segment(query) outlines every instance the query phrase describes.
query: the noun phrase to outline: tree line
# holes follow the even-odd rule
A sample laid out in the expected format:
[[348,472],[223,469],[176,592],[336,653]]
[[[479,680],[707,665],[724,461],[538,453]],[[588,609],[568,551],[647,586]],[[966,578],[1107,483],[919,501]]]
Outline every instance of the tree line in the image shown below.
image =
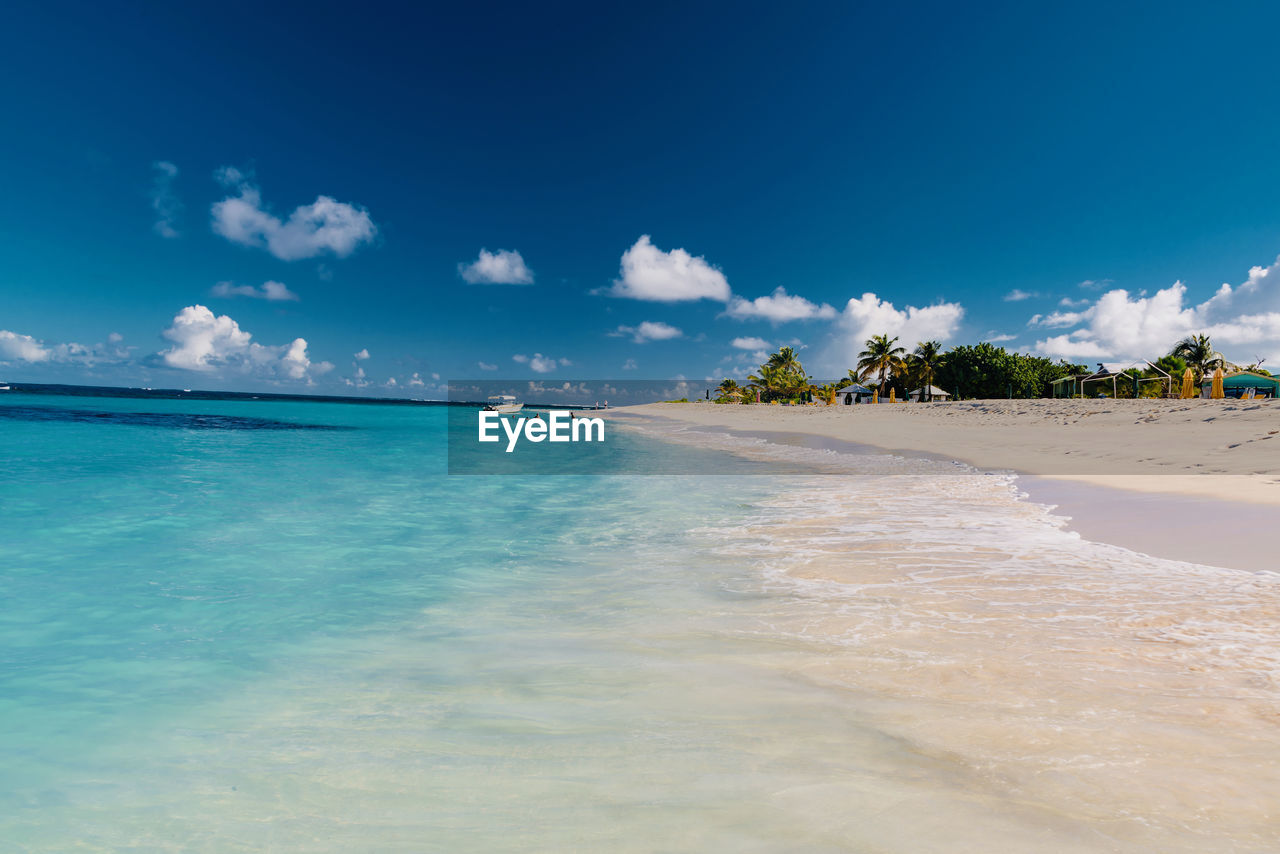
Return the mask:
[[[977,399],[1049,397],[1054,380],[1091,372],[1087,365],[1009,351],[987,342],[956,346],[944,351],[939,341],[919,341],[911,352],[898,344],[899,338],[881,334],[867,340],[855,366],[844,380],[819,384],[808,375],[793,347],[781,347],[741,384],[726,377],[717,388],[717,403],[740,403],[820,400],[832,404],[837,389],[852,382],[869,386],[885,398],[893,391],[900,399],[920,388],[923,400],[932,400],[934,386],[957,398]],[[1135,380],[1161,379],[1168,374],[1176,388],[1189,368],[1197,385],[1217,368],[1236,368],[1214,349],[1208,335],[1193,335],[1177,343],[1169,352],[1144,369],[1130,368],[1123,373]],[[1158,383],[1135,382],[1115,384],[1117,397],[1159,396],[1165,389]],[[1260,364],[1247,369],[1259,370]]]

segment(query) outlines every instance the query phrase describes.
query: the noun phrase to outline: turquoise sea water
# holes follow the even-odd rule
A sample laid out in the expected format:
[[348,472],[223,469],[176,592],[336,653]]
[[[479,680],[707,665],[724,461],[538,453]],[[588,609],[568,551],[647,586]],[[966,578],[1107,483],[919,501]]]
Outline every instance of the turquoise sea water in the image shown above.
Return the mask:
[[[735,631],[732,574],[710,556],[689,561],[688,529],[733,518],[764,485],[739,480],[732,490],[686,478],[542,478],[445,476],[444,408],[319,403],[34,397],[14,394],[2,403],[23,417],[0,419],[0,452],[5,475],[0,507],[0,845],[28,851],[82,845],[103,850],[348,848],[523,847],[533,839],[589,840],[642,832],[648,818],[600,822],[593,810],[697,811],[672,789],[690,763],[726,780],[728,797],[737,768],[716,745],[725,735],[697,720],[713,696],[690,702],[707,665],[681,662],[681,637]],[[627,795],[628,763],[635,763],[639,790]],[[643,767],[668,751],[675,765]]]
[[762,476],[782,459],[831,456],[700,434],[615,433],[633,468],[700,472],[697,476],[448,476],[444,408],[324,402],[61,397],[11,393],[0,407],[0,851],[1025,851],[1268,850],[1270,816],[1280,798],[1273,724],[1278,696],[1280,586],[1273,578],[1174,563],[1080,541],[1044,508],[1019,501],[1008,477],[933,477],[937,464],[878,457],[840,458],[859,477]]

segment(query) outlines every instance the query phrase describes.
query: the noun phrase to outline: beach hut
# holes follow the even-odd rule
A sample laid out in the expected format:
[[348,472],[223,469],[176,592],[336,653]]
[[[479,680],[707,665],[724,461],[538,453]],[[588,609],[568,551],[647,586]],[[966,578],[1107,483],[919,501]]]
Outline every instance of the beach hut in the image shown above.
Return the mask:
[[942,401],[946,401],[950,399],[951,395],[944,390],[935,386],[931,385],[926,388],[919,388],[910,392],[908,396],[911,401],[918,402],[923,400]]
[[[1142,384],[1156,384],[1162,387],[1164,397],[1173,397],[1173,380],[1170,374],[1149,361],[1142,360],[1127,364],[1112,371],[1099,362],[1098,370],[1089,375],[1065,377],[1052,383],[1054,396],[1086,397],[1091,396],[1118,397],[1121,382],[1127,392],[1131,391],[1134,397],[1139,397]],[[1126,374],[1131,369],[1137,369],[1154,376]],[[1060,388],[1069,393],[1059,394]]]
[[873,390],[856,382],[850,382],[836,390],[836,397],[839,404],[850,405],[864,403],[870,401],[873,395]]
[[[1280,397],[1280,379],[1267,373],[1248,371],[1239,371],[1222,377],[1222,391],[1225,398],[1262,397],[1272,398]],[[1210,397],[1212,390],[1213,376],[1206,376],[1201,385],[1201,396],[1206,398]]]
[[1090,374],[1072,374],[1058,379],[1051,382],[1051,395],[1055,398],[1068,398],[1083,397],[1081,383]]

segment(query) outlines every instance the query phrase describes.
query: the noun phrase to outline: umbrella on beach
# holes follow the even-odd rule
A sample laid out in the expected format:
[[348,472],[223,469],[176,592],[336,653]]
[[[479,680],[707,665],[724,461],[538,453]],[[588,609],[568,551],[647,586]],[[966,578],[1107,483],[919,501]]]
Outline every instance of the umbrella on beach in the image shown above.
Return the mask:
[[877,404],[879,403],[878,388],[873,391],[873,403]]
[[1211,399],[1224,399],[1223,378],[1223,372],[1221,368],[1217,368],[1213,375],[1210,396]]
[[1196,396],[1194,389],[1194,376],[1191,368],[1187,368],[1184,372],[1182,382],[1181,399],[1190,399]]
[[896,402],[896,389],[891,388],[890,394],[890,398],[889,402]]

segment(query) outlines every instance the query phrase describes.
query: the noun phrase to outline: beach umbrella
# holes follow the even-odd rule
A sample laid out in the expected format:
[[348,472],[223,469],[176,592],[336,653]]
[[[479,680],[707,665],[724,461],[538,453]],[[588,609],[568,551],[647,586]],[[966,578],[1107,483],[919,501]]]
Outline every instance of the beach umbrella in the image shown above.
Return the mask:
[[1181,399],[1190,399],[1196,396],[1194,388],[1194,375],[1191,368],[1187,368],[1184,373],[1182,381]]
[[873,391],[873,403],[877,404],[879,403],[878,388]]
[[890,395],[890,402],[896,402],[896,389],[891,388]]
[[1212,382],[1210,397],[1212,399],[1223,399],[1225,396],[1223,386],[1223,372],[1221,368],[1217,368],[1214,372]]

